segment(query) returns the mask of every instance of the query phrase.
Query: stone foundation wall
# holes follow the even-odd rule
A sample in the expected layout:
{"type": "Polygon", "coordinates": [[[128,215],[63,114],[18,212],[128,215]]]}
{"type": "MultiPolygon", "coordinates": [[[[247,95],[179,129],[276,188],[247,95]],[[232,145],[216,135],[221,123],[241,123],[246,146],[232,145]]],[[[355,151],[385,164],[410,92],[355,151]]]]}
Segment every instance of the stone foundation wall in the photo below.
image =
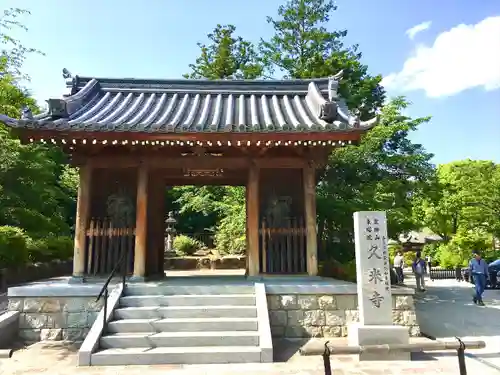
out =
{"type": "Polygon", "coordinates": [[[73,260],[64,261],[54,260],[54,261],[43,263],[32,264],[10,269],[0,269],[0,293],[6,292],[8,287],[12,286],[40,280],[63,276],[72,275],[73,260]]]}
{"type": "Polygon", "coordinates": [[[94,297],[84,297],[9,297],[9,311],[20,311],[19,322],[19,338],[28,343],[37,342],[43,340],[58,340],[81,341],[84,339],[97,316],[103,305],[102,300],[96,303],[94,297]]]}
{"type": "MultiPolygon", "coordinates": [[[[271,329],[273,337],[301,338],[308,337],[342,337],[347,336],[347,329],[348,325],[359,321],[359,313],[357,309],[357,295],[315,295],[295,294],[285,295],[267,295],[271,329]]],[[[420,336],[420,330],[416,319],[413,296],[409,295],[393,295],[393,324],[407,326],[411,336],[420,336]]]]}

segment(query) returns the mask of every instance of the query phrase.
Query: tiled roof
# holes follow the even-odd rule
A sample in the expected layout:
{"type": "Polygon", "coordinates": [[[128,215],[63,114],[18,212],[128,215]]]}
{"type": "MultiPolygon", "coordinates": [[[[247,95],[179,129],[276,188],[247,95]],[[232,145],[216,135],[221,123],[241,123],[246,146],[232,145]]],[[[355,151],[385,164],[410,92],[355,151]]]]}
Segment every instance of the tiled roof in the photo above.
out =
{"type": "Polygon", "coordinates": [[[61,100],[49,100],[49,112],[35,117],[25,112],[20,121],[2,116],[0,120],[10,126],[57,130],[140,132],[260,132],[297,131],[306,132],[364,130],[373,126],[376,120],[361,122],[349,112],[344,102],[336,93],[338,82],[333,78],[310,80],[262,80],[258,81],[228,80],[215,81],[178,79],[172,80],[116,79],[83,77],[75,76],[68,84],[72,93],[61,100]]]}

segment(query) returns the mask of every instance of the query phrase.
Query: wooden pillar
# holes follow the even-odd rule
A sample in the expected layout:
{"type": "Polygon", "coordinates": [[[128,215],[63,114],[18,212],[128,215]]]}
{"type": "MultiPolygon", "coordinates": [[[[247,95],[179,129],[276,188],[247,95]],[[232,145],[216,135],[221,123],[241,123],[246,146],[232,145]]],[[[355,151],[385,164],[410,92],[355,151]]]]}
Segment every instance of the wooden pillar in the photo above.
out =
{"type": "Polygon", "coordinates": [[[85,267],[85,262],[86,232],[90,217],[90,208],[91,180],[92,170],[90,164],[85,164],[79,167],[79,181],[76,216],[74,244],[73,269],[73,276],[79,278],[84,277],[85,267]]]}
{"type": "Polygon", "coordinates": [[[316,203],[316,189],[315,168],[313,165],[309,165],[303,169],[303,173],[304,195],[307,238],[306,248],[307,260],[307,271],[309,276],[316,276],[318,272],[317,247],[317,226],[316,203]]]}
{"type": "Polygon", "coordinates": [[[258,275],[260,271],[259,263],[259,177],[260,173],[259,169],[256,165],[252,164],[249,170],[247,185],[247,233],[247,242],[248,246],[247,253],[247,272],[248,276],[254,276],[258,275]]]}
{"type": "Polygon", "coordinates": [[[137,178],[136,216],[135,241],[134,266],[133,277],[139,279],[144,279],[146,270],[147,244],[147,213],[148,193],[149,171],[148,167],[145,165],[140,165],[138,169],[137,178]]]}

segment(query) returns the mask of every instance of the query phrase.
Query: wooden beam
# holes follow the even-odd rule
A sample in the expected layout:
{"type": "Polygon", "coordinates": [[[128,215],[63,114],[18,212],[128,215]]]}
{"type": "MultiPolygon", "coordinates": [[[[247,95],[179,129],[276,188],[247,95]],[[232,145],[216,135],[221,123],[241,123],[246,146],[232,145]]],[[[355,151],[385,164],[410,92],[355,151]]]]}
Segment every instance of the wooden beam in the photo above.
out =
{"type": "Polygon", "coordinates": [[[133,274],[134,278],[141,279],[145,277],[146,266],[147,236],[147,213],[148,193],[149,173],[149,169],[147,165],[143,165],[138,168],[137,179],[136,215],[136,230],[135,241],[134,264],[134,269],[133,274]]]}
{"type": "MultiPolygon", "coordinates": [[[[207,156],[199,157],[195,156],[175,157],[155,155],[136,155],[97,155],[88,157],[88,161],[92,164],[92,167],[97,169],[104,168],[136,168],[142,165],[146,165],[152,169],[177,169],[181,168],[202,169],[214,169],[218,168],[239,169],[249,168],[253,163],[260,168],[303,168],[307,163],[303,158],[297,157],[284,157],[254,158],[254,159],[242,157],[222,157],[207,156]]],[[[84,156],[75,156],[76,159],[79,163],[84,156]]]]}
{"type": "Polygon", "coordinates": [[[74,139],[122,141],[122,140],[149,141],[182,141],[239,142],[245,142],[290,141],[356,141],[368,130],[358,129],[354,129],[346,131],[333,131],[299,132],[295,131],[263,132],[234,132],[230,131],[218,132],[186,132],[182,133],[172,132],[165,133],[155,132],[145,132],[87,131],[63,130],[19,129],[20,135],[23,140],[36,139],[63,139],[70,141],[74,139]]]}
{"type": "Polygon", "coordinates": [[[306,222],[307,240],[306,244],[307,264],[307,271],[309,276],[316,276],[318,272],[317,247],[317,226],[316,203],[316,190],[315,169],[312,163],[303,169],[304,197],[306,222]]]}
{"type": "Polygon", "coordinates": [[[86,232],[90,217],[91,185],[92,170],[90,164],[85,164],[79,167],[79,183],[77,201],[76,219],[75,226],[74,251],[73,262],[73,277],[83,277],[85,272],[85,259],[86,237],[86,232]]]}
{"type": "Polygon", "coordinates": [[[249,276],[254,276],[258,275],[260,270],[259,263],[259,181],[260,173],[258,165],[252,165],[249,170],[248,176],[247,189],[247,241],[248,245],[247,254],[247,271],[249,276]]]}

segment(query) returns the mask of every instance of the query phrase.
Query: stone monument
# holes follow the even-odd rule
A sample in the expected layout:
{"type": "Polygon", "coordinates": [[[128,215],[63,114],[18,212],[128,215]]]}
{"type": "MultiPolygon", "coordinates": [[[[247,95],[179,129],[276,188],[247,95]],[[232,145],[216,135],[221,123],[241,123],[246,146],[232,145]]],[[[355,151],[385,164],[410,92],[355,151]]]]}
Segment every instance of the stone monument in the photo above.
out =
{"type": "MultiPolygon", "coordinates": [[[[348,327],[348,345],[404,344],[409,344],[409,333],[407,327],[393,325],[389,254],[387,244],[388,240],[386,216],[385,212],[365,211],[354,213],[355,250],[357,279],[357,290],[359,314],[359,323],[353,324],[348,327]]],[[[394,352],[384,354],[380,353],[375,354],[365,353],[359,355],[359,360],[410,360],[410,353],[394,352]]]]}

